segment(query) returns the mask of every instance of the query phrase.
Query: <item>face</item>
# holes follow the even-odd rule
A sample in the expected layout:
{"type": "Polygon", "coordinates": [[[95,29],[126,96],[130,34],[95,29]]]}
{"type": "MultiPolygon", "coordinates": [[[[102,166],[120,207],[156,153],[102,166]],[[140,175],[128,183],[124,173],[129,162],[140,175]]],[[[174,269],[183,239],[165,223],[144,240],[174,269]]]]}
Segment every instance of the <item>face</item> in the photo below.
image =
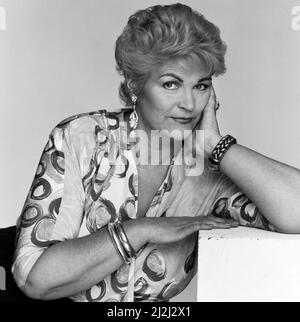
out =
{"type": "Polygon", "coordinates": [[[140,128],[147,131],[154,130],[166,130],[167,135],[177,140],[186,138],[196,126],[208,101],[212,85],[211,75],[204,71],[203,67],[199,58],[195,56],[188,59],[174,60],[161,65],[152,72],[142,91],[137,100],[137,111],[139,116],[140,128]]]}

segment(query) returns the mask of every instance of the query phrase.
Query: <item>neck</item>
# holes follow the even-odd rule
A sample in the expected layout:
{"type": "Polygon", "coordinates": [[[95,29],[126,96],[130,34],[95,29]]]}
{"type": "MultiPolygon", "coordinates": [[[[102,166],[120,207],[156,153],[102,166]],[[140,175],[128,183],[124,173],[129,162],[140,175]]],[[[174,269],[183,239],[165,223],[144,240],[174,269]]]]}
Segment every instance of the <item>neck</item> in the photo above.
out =
{"type": "MultiPolygon", "coordinates": [[[[137,140],[138,143],[135,146],[136,154],[140,156],[138,157],[140,164],[145,165],[170,165],[173,158],[175,156],[179,153],[182,148],[182,141],[176,141],[169,137],[162,135],[161,131],[151,129],[147,122],[145,122],[138,112],[139,120],[138,125],[136,130],[137,140]]],[[[129,117],[132,111],[124,112],[124,120],[127,127],[127,134],[129,137],[130,130],[129,121],[129,117]]]]}

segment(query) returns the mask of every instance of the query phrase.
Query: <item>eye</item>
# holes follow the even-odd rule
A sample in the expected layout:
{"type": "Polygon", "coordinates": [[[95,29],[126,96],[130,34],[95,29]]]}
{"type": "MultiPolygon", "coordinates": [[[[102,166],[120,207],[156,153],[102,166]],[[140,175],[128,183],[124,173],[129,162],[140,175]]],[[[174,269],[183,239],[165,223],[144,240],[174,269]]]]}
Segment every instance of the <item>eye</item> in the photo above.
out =
{"type": "Polygon", "coordinates": [[[195,87],[197,90],[204,91],[208,89],[209,87],[210,89],[211,84],[200,83],[195,86],[195,87]]]}
{"type": "Polygon", "coordinates": [[[173,90],[178,88],[178,83],[174,81],[167,81],[169,82],[165,82],[163,85],[163,87],[169,90],[173,90]]]}

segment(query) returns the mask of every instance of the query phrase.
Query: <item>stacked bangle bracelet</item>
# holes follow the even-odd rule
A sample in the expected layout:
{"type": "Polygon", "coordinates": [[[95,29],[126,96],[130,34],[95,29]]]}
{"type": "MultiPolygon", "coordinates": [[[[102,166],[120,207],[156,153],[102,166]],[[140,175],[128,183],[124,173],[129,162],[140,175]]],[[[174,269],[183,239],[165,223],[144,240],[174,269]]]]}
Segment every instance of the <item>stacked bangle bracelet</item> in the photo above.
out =
{"type": "Polygon", "coordinates": [[[120,239],[121,243],[130,259],[135,257],[136,255],[136,254],[132,246],[129,241],[121,223],[119,221],[115,223],[115,227],[117,234],[120,239]]]}
{"type": "Polygon", "coordinates": [[[130,264],[132,260],[132,259],[136,257],[136,254],[128,239],[126,234],[121,223],[122,222],[117,221],[117,222],[108,224],[108,231],[111,239],[117,251],[126,264],[130,264]]]}

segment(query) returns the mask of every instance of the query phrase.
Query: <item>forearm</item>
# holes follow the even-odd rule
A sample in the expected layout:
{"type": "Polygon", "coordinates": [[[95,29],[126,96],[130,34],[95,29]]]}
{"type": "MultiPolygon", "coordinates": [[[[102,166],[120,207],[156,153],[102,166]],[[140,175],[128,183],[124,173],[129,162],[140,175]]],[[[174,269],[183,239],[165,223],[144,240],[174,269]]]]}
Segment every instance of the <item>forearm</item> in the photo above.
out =
{"type": "MultiPolygon", "coordinates": [[[[31,297],[49,300],[73,295],[98,283],[116,270],[123,264],[123,261],[115,249],[106,228],[90,235],[56,244],[46,250],[38,260],[32,269],[28,277],[25,287],[25,293],[31,297]]],[[[129,240],[136,251],[140,249],[146,242],[145,233],[141,224],[141,220],[131,220],[124,223],[123,225],[129,240]]]]}
{"type": "Polygon", "coordinates": [[[243,146],[236,144],[231,147],[225,154],[220,166],[220,170],[232,180],[256,205],[263,215],[280,231],[288,233],[300,233],[300,171],[292,167],[271,159],[260,154],[243,146]]]}

